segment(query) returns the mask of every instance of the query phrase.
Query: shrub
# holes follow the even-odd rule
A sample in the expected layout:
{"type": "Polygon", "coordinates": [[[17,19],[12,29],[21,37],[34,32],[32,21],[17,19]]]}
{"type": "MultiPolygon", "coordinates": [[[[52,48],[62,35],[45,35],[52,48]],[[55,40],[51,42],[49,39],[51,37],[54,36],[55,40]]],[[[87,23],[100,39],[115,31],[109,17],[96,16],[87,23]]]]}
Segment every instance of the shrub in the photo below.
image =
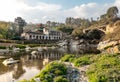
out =
{"type": "Polygon", "coordinates": [[[66,62],[73,61],[75,56],[71,54],[69,54],[65,55],[65,56],[61,58],[61,62],[62,61],[66,62]]]}
{"type": "Polygon", "coordinates": [[[38,79],[38,76],[41,80],[42,82],[46,81],[45,82],[53,82],[53,77],[54,79],[56,75],[57,76],[60,75],[58,76],[66,75],[67,71],[67,69],[65,65],[61,63],[55,62],[51,62],[53,63],[49,63],[45,68],[46,69],[44,69],[36,76],[38,79]],[[47,81],[46,80],[47,78],[47,81]]]}
{"type": "Polygon", "coordinates": [[[19,82],[29,82],[25,79],[24,79],[19,82]]]}
{"type": "Polygon", "coordinates": [[[0,46],[0,49],[6,49],[6,47],[4,46],[0,46]]]}
{"type": "Polygon", "coordinates": [[[18,44],[20,45],[15,45],[16,49],[17,48],[23,49],[27,47],[24,45],[18,44]]]}
{"type": "Polygon", "coordinates": [[[77,58],[74,62],[75,66],[79,67],[80,66],[85,65],[89,65],[91,62],[90,57],[84,56],[83,57],[77,58]]]}
{"type": "Polygon", "coordinates": [[[95,62],[91,64],[88,71],[87,70],[87,75],[89,79],[90,82],[118,82],[120,79],[120,61],[119,57],[120,55],[118,54],[116,55],[115,53],[114,55],[110,54],[103,54],[99,55],[96,55],[98,56],[94,58],[94,57],[93,55],[94,61],[95,62]]]}
{"type": "Polygon", "coordinates": [[[59,76],[55,78],[54,77],[54,82],[69,82],[67,79],[62,77],[63,76],[59,76]]]}

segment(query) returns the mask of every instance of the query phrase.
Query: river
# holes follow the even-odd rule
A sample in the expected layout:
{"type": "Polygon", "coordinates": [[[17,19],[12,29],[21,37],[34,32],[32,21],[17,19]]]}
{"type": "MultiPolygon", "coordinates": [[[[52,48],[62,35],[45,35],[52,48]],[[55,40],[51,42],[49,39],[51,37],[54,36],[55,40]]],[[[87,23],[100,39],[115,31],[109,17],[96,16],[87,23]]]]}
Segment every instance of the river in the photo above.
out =
{"type": "MultiPolygon", "coordinates": [[[[40,70],[44,67],[43,63],[45,58],[48,58],[49,60],[49,62],[54,60],[58,60],[66,53],[72,54],[73,53],[77,55],[79,54],[79,49],[75,47],[71,47],[73,48],[59,48],[55,49],[57,48],[51,49],[44,49],[41,51],[35,56],[34,56],[30,54],[32,51],[32,50],[28,52],[24,51],[16,52],[3,53],[5,54],[2,53],[2,56],[7,55],[4,57],[10,58],[11,58],[11,57],[15,59],[20,60],[20,62],[16,64],[14,64],[7,66],[3,65],[2,62],[6,59],[1,58],[0,61],[0,82],[18,82],[23,79],[29,79],[33,77],[40,72],[40,70]]],[[[1,57],[1,53],[0,55],[1,57]]]]}

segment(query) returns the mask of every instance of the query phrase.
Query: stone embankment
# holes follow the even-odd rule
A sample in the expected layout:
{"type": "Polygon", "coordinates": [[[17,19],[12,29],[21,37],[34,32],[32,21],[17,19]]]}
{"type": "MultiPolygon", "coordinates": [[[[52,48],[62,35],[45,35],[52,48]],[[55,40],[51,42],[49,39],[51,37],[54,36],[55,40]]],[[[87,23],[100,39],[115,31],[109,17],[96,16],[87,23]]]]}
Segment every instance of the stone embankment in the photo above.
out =
{"type": "Polygon", "coordinates": [[[109,40],[105,40],[107,41],[103,41],[99,43],[97,49],[98,49],[102,52],[109,53],[119,53],[120,51],[120,40],[111,41],[109,40]]]}

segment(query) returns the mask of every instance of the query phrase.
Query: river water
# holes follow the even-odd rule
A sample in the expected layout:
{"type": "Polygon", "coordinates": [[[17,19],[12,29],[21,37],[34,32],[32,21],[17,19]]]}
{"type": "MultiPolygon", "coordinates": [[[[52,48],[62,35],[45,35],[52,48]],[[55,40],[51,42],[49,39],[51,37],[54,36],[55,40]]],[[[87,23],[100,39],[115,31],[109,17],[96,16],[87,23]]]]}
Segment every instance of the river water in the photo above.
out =
{"type": "Polygon", "coordinates": [[[7,55],[4,57],[10,58],[11,58],[11,57],[15,59],[20,60],[20,62],[19,63],[6,66],[1,63],[6,59],[4,58],[0,58],[0,82],[18,82],[23,79],[29,79],[33,77],[40,72],[40,70],[44,67],[43,63],[45,58],[48,58],[49,60],[49,62],[54,60],[58,60],[66,53],[72,54],[73,53],[77,55],[79,54],[79,49],[77,47],[73,47],[71,48],[59,48],[55,49],[57,48],[53,49],[42,49],[42,51],[41,51],[36,55],[35,56],[30,54],[32,53],[30,52],[34,51],[32,50],[28,52],[24,51],[17,52],[13,52],[5,53],[1,55],[1,54],[0,52],[0,56],[7,55]]]}

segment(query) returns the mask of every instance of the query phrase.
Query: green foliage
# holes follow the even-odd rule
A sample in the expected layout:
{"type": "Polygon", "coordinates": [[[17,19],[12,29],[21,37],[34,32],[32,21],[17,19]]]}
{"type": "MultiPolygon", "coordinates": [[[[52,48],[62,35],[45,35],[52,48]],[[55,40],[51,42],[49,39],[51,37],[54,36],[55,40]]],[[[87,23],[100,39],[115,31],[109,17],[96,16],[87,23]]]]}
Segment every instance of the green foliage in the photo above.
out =
{"type": "Polygon", "coordinates": [[[54,78],[57,76],[61,76],[66,75],[67,71],[67,69],[65,65],[61,63],[55,62],[53,62],[49,64],[45,67],[46,68],[42,70],[36,77],[41,79],[42,82],[53,82],[54,78]]]}
{"type": "Polygon", "coordinates": [[[23,49],[27,47],[26,46],[21,44],[15,45],[16,49],[17,48],[23,49]]]}
{"type": "Polygon", "coordinates": [[[61,61],[66,62],[68,62],[73,61],[75,56],[71,54],[67,54],[61,58],[61,61]]]}
{"type": "MultiPolygon", "coordinates": [[[[78,66],[89,65],[89,70],[87,70],[87,76],[89,80],[89,82],[118,82],[120,79],[120,54],[99,54],[97,55],[91,54],[87,55],[85,55],[77,58],[73,57],[74,65],[78,67],[78,66]]],[[[63,58],[62,56],[62,61],[63,59],[69,61],[70,63],[69,56],[68,54],[66,57],[66,54],[63,58]]]]}
{"type": "Polygon", "coordinates": [[[60,70],[56,70],[54,71],[55,75],[60,76],[58,75],[63,75],[63,72],[60,70]]]}
{"type": "Polygon", "coordinates": [[[89,56],[85,56],[81,57],[80,57],[76,59],[75,58],[74,65],[78,67],[80,66],[87,65],[91,64],[91,61],[89,56]]]}
{"type": "Polygon", "coordinates": [[[111,7],[107,10],[107,15],[110,19],[112,16],[112,18],[116,16],[117,16],[117,15],[119,11],[117,7],[115,6],[111,7]]]}
{"type": "MultiPolygon", "coordinates": [[[[40,78],[41,82],[53,82],[54,80],[54,79],[55,77],[55,79],[56,81],[54,82],[58,82],[56,77],[62,76],[67,74],[67,69],[65,65],[61,63],[54,61],[56,62],[52,62],[48,64],[45,68],[46,69],[41,70],[41,71],[37,76],[36,74],[35,78],[40,78]]],[[[22,80],[19,82],[35,82],[35,80],[33,79],[29,79],[31,80],[26,81],[28,80],[22,80]]],[[[60,82],[68,82],[67,79],[63,78],[64,79],[60,82]]]]}
{"type": "Polygon", "coordinates": [[[29,82],[25,79],[24,79],[19,82],[29,82]]]}
{"type": "Polygon", "coordinates": [[[11,37],[11,40],[21,40],[21,37],[19,36],[15,36],[11,37]]]}
{"type": "Polygon", "coordinates": [[[73,30],[73,28],[69,27],[58,27],[57,30],[62,31],[64,33],[71,34],[73,30]]]}
{"type": "Polygon", "coordinates": [[[6,47],[4,46],[0,46],[0,49],[6,49],[6,47]]]}
{"type": "Polygon", "coordinates": [[[8,30],[9,24],[8,22],[2,22],[1,20],[0,25],[0,38],[2,39],[6,39],[7,37],[8,30]]]}
{"type": "Polygon", "coordinates": [[[69,17],[65,19],[67,20],[65,21],[67,26],[69,26],[75,28],[79,27],[82,28],[86,28],[90,26],[91,24],[91,23],[88,19],[76,18],[69,17]]]}
{"type": "Polygon", "coordinates": [[[26,81],[29,82],[37,82],[33,79],[28,80],[30,81],[26,81]]]}
{"type": "Polygon", "coordinates": [[[119,70],[120,72],[120,58],[119,60],[120,55],[116,54],[113,55],[109,54],[111,55],[105,54],[100,54],[102,55],[93,56],[92,58],[94,61],[95,62],[91,64],[89,70],[87,71],[87,75],[89,79],[90,82],[118,82],[120,79],[119,80],[120,75],[119,70]]]}
{"type": "Polygon", "coordinates": [[[75,55],[68,54],[64,56],[61,58],[61,61],[66,62],[70,62],[74,63],[75,66],[80,67],[78,66],[88,65],[92,63],[94,61],[91,59],[92,55],[87,55],[76,58],[75,55]]]}
{"type": "Polygon", "coordinates": [[[55,78],[54,77],[54,82],[69,82],[67,79],[62,77],[63,76],[59,76],[55,78]]]}

